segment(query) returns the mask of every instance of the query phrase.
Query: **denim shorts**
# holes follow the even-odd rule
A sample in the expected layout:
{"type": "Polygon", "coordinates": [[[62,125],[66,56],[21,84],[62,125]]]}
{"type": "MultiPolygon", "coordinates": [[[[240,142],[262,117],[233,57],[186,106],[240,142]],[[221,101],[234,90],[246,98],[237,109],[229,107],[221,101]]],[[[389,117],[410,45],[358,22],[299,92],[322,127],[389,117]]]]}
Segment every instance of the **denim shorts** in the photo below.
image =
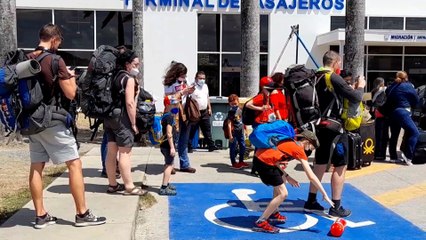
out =
{"type": "Polygon", "coordinates": [[[170,156],[170,148],[164,148],[160,147],[161,153],[163,154],[166,166],[167,165],[173,165],[174,161],[174,157],[170,156]]]}
{"type": "Polygon", "coordinates": [[[63,123],[50,127],[39,133],[29,136],[29,141],[30,155],[31,163],[37,163],[48,162],[50,158],[54,164],[61,164],[66,162],[72,160],[78,159],[79,157],[76,140],[73,135],[71,130],[66,128],[63,123]]]}

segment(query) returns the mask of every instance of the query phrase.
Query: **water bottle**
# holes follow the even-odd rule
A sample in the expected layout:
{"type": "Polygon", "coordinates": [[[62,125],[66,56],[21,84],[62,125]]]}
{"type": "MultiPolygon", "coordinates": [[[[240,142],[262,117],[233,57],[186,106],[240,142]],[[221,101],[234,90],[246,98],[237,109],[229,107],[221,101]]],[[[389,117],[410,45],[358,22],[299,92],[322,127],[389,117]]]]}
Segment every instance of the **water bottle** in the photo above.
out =
{"type": "Polygon", "coordinates": [[[337,218],[335,222],[331,225],[330,232],[332,236],[336,237],[340,237],[343,233],[346,225],[346,221],[342,218],[337,218]]]}

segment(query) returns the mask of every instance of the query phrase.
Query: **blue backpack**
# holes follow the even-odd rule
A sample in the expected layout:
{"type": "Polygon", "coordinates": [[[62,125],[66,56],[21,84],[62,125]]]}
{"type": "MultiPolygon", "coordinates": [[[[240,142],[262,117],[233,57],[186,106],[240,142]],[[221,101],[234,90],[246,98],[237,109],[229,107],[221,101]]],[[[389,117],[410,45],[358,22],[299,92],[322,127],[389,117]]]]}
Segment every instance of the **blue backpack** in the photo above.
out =
{"type": "Polygon", "coordinates": [[[249,137],[250,142],[257,148],[275,148],[280,141],[288,139],[294,139],[295,135],[294,128],[287,122],[282,120],[278,120],[273,122],[261,124],[256,128],[252,132],[249,137]]]}
{"type": "Polygon", "coordinates": [[[154,120],[151,130],[150,130],[148,135],[149,137],[150,142],[151,140],[152,145],[156,145],[161,144],[161,143],[164,139],[161,122],[162,118],[163,117],[157,116],[156,117],[155,115],[154,120]]]}

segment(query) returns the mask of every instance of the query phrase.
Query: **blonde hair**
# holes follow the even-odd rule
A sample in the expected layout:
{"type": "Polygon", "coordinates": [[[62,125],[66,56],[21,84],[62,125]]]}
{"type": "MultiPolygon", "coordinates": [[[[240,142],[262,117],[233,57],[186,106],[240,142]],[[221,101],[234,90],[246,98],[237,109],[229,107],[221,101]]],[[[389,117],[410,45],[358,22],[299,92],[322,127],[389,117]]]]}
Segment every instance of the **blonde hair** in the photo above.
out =
{"type": "Polygon", "coordinates": [[[404,71],[398,71],[396,74],[395,82],[399,83],[403,82],[407,82],[408,80],[408,76],[406,72],[404,71]]]}

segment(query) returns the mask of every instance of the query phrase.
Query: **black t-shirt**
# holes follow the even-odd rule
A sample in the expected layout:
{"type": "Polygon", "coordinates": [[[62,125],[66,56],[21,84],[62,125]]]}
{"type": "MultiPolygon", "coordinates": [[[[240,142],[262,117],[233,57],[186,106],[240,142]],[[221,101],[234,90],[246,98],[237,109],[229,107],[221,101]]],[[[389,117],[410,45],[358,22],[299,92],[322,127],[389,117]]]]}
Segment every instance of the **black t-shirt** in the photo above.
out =
{"type": "Polygon", "coordinates": [[[170,148],[169,142],[167,139],[167,127],[168,125],[172,126],[172,127],[173,142],[175,143],[177,139],[177,135],[175,119],[174,115],[173,115],[170,113],[165,113],[161,119],[162,131],[164,138],[164,140],[160,145],[161,148],[170,148]]]}

